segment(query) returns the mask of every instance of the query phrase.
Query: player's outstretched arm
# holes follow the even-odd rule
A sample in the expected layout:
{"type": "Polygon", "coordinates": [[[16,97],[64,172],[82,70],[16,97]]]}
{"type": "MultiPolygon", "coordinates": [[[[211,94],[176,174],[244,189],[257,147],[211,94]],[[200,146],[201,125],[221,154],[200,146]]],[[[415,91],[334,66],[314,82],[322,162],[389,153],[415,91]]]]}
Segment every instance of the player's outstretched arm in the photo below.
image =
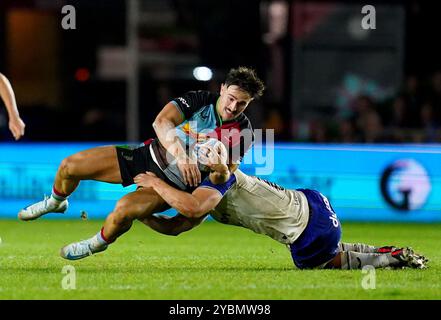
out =
{"type": "Polygon", "coordinates": [[[217,205],[222,198],[222,195],[216,190],[209,188],[199,187],[194,190],[192,194],[176,189],[157,177],[153,173],[149,172],[148,173],[137,175],[134,179],[135,183],[140,187],[153,188],[169,205],[188,218],[198,218],[203,216],[217,205]]]}
{"type": "Polygon", "coordinates": [[[205,219],[206,215],[202,217],[196,218],[188,218],[179,213],[174,216],[167,216],[162,214],[158,214],[152,215],[146,218],[141,221],[142,222],[154,230],[162,234],[173,236],[176,236],[182,233],[190,230],[197,226],[205,219]]]}
{"type": "Polygon", "coordinates": [[[19,112],[17,107],[14,93],[11,85],[8,79],[4,75],[0,73],[0,95],[6,107],[8,113],[9,119],[9,128],[15,139],[16,140],[20,139],[24,134],[25,125],[20,117],[19,112]]]}

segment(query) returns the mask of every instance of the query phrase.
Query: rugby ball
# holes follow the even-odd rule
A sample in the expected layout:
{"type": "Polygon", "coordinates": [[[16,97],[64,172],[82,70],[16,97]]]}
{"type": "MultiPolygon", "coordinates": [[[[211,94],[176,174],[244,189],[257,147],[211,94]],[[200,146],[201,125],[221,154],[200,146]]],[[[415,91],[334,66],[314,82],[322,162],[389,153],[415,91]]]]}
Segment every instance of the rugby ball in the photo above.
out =
{"type": "Polygon", "coordinates": [[[193,148],[193,156],[197,159],[199,168],[202,172],[203,171],[207,172],[211,170],[206,166],[207,163],[203,160],[205,160],[208,152],[212,152],[213,150],[217,152],[223,152],[226,156],[226,149],[222,142],[216,139],[212,138],[208,138],[207,140],[200,142],[196,143],[193,148]]]}

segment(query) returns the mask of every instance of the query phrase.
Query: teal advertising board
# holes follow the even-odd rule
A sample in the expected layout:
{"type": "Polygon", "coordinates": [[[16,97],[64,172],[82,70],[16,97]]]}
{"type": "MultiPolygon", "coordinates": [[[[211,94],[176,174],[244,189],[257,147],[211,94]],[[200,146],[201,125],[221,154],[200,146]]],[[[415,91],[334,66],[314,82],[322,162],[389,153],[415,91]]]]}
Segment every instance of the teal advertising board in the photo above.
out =
{"type": "MultiPolygon", "coordinates": [[[[279,184],[287,188],[306,188],[317,189],[328,197],[341,220],[346,221],[376,221],[441,222],[441,145],[337,145],[297,144],[276,144],[273,148],[257,145],[246,155],[240,168],[247,174],[256,175],[279,184]]],[[[100,145],[100,143],[78,144],[41,144],[8,143],[0,145],[0,218],[15,218],[20,209],[50,194],[55,173],[62,159],[79,151],[100,145]]],[[[47,215],[44,219],[52,217],[78,219],[86,212],[89,218],[104,218],[113,208],[117,200],[127,193],[136,190],[134,186],[123,188],[123,186],[84,180],[77,190],[71,197],[69,210],[63,215],[47,215]]]]}

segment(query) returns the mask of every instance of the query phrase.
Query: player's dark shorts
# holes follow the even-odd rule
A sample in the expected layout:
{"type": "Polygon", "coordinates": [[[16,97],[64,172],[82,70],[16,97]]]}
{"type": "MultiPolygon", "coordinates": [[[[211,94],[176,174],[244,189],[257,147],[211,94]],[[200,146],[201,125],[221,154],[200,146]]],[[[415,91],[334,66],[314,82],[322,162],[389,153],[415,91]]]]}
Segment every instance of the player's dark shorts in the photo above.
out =
{"type": "Polygon", "coordinates": [[[116,146],[117,153],[120,171],[123,182],[121,183],[125,187],[135,183],[133,179],[136,175],[149,171],[155,174],[164,181],[175,187],[177,186],[167,178],[159,167],[154,161],[149,150],[150,141],[146,141],[146,143],[136,146],[122,145],[116,146]]]}
{"type": "Polygon", "coordinates": [[[303,192],[307,198],[310,210],[308,225],[300,236],[294,243],[290,245],[292,258],[296,266],[301,269],[306,269],[318,267],[333,259],[338,252],[338,244],[341,238],[341,225],[335,214],[334,210],[327,199],[317,191],[306,189],[296,189],[303,192]]]}

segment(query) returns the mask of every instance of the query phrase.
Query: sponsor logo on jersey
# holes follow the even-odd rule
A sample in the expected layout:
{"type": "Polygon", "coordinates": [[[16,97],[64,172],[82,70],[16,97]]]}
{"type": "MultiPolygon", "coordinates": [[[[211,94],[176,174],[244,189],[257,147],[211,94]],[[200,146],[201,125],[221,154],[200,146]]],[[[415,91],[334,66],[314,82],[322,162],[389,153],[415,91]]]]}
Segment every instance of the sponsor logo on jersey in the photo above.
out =
{"type": "Polygon", "coordinates": [[[202,142],[207,140],[209,137],[207,134],[203,133],[199,133],[192,129],[190,122],[186,122],[181,128],[184,133],[188,136],[194,139],[198,142],[202,142]]]}
{"type": "Polygon", "coordinates": [[[190,108],[189,104],[187,102],[184,98],[180,97],[176,99],[178,100],[188,108],[190,108]]]}

